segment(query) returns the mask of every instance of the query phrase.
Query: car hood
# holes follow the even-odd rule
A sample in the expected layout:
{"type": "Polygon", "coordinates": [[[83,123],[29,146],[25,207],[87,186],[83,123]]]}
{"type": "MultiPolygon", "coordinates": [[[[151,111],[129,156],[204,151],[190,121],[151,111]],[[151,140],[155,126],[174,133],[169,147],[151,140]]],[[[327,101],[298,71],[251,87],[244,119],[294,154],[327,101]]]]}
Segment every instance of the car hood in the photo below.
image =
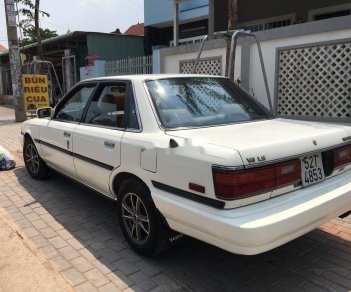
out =
{"type": "Polygon", "coordinates": [[[242,158],[244,165],[254,164],[289,158],[307,153],[320,151],[327,148],[342,144],[351,139],[351,127],[333,124],[283,119],[273,119],[271,120],[257,121],[245,123],[194,129],[178,130],[167,131],[166,134],[175,137],[183,138],[187,140],[187,144],[195,144],[204,146],[207,144],[212,144],[230,148],[238,151],[242,158]]]}

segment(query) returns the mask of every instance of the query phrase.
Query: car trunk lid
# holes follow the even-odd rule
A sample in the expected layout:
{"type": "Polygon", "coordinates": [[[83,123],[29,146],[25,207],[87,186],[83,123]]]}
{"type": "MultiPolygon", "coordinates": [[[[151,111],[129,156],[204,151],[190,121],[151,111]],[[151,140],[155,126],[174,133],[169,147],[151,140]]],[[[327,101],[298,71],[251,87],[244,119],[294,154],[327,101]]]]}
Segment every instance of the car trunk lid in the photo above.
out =
{"type": "Polygon", "coordinates": [[[319,152],[323,150],[345,142],[350,136],[351,132],[347,126],[343,126],[332,124],[282,119],[274,119],[272,120],[267,120],[213,127],[172,131],[166,131],[168,135],[189,139],[192,141],[201,141],[205,143],[213,144],[231,148],[239,152],[242,158],[244,165],[252,165],[290,158],[313,152],[319,152]]]}

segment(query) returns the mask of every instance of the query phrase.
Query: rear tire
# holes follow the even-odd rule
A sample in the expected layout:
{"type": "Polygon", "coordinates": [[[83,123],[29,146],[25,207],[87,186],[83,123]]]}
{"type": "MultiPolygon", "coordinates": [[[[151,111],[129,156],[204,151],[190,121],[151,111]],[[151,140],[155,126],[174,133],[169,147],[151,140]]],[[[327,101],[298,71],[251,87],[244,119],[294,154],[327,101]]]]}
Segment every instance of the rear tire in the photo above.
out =
{"type": "Polygon", "coordinates": [[[138,253],[148,256],[159,253],[167,248],[163,243],[166,242],[164,236],[163,227],[157,210],[152,200],[149,189],[142,183],[135,179],[127,179],[122,185],[118,194],[117,204],[118,220],[123,233],[129,245],[138,253]]]}
{"type": "Polygon", "coordinates": [[[23,157],[25,164],[27,170],[31,177],[35,179],[42,180],[47,178],[49,174],[49,170],[45,162],[41,159],[39,155],[36,147],[34,143],[30,138],[26,138],[24,143],[23,150],[23,157]]]}

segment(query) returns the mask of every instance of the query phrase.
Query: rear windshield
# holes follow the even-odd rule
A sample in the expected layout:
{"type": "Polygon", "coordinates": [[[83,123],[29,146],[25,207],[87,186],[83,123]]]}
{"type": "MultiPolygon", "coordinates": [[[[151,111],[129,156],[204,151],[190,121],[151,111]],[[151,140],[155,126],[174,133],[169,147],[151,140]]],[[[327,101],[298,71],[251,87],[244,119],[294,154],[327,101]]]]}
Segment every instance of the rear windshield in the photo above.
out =
{"type": "Polygon", "coordinates": [[[228,124],[240,122],[271,118],[269,112],[249,95],[228,79],[223,78],[199,77],[187,77],[185,78],[175,78],[155,80],[146,82],[147,87],[151,96],[161,123],[163,127],[168,129],[184,127],[198,127],[228,124]]]}

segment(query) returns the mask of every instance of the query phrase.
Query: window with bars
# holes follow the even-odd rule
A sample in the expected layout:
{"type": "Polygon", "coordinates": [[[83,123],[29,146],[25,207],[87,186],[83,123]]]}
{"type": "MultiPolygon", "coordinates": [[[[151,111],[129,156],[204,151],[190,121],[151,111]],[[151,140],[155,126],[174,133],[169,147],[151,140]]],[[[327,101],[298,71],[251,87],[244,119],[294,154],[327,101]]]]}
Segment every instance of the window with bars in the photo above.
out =
{"type": "Polygon", "coordinates": [[[272,29],[282,27],[288,26],[292,24],[290,19],[285,19],[283,20],[275,21],[271,22],[254,24],[254,25],[245,26],[244,29],[245,30],[250,30],[251,32],[255,32],[259,31],[272,29]]]}

